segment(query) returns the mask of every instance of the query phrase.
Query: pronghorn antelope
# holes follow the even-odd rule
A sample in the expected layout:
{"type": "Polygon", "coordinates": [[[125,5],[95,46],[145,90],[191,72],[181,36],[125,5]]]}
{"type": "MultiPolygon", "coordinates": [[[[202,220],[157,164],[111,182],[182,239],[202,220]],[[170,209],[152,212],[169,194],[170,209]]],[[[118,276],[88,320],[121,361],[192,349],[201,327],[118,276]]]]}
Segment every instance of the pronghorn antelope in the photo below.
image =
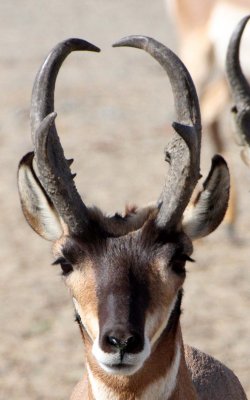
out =
{"type": "Polygon", "coordinates": [[[192,261],[192,240],[209,234],[220,224],[226,211],[229,194],[229,172],[224,160],[220,155],[213,158],[210,172],[192,208],[186,209],[200,175],[201,120],[198,100],[192,80],[185,66],[173,52],[153,39],[142,36],[130,36],[116,43],[114,47],[127,46],[143,49],[161,64],[169,77],[172,86],[178,121],[173,123],[173,137],[166,149],[165,155],[169,168],[165,184],[157,204],[130,211],[123,217],[116,214],[112,217],[105,216],[99,209],[86,207],[76,189],[70,167],[71,161],[65,158],[55,126],[54,95],[56,76],[65,57],[72,51],[78,50],[99,51],[98,47],[79,39],[70,39],[58,44],[47,57],[36,77],[33,89],[31,108],[31,123],[34,151],[24,156],[20,163],[18,175],[19,190],[23,212],[29,224],[42,237],[53,242],[54,264],[61,266],[63,277],[72,294],[76,318],[79,325],[85,348],[86,373],[72,394],[71,400],[105,400],[109,399],[122,400],[142,399],[147,400],[186,399],[235,400],[246,399],[243,389],[233,372],[211,357],[193,348],[183,345],[180,323],[181,305],[186,261],[192,261]]]}
{"type": "Polygon", "coordinates": [[[231,37],[228,48],[226,60],[226,68],[228,80],[232,92],[232,96],[235,104],[232,111],[234,117],[236,129],[239,137],[240,142],[239,144],[244,147],[241,153],[242,158],[247,165],[250,165],[250,91],[250,87],[242,71],[239,58],[239,50],[241,38],[246,25],[250,17],[249,15],[241,19],[231,37]]]}
{"type": "MultiPolygon", "coordinates": [[[[228,138],[228,125],[227,132],[224,128],[223,120],[227,112],[230,101],[230,92],[226,81],[224,65],[227,47],[231,33],[239,20],[249,13],[249,0],[204,0],[199,2],[198,0],[165,0],[169,17],[173,20],[173,25],[176,31],[180,54],[182,59],[187,66],[195,83],[199,96],[203,121],[203,126],[209,133],[216,152],[224,154],[227,150],[227,141],[224,140],[224,136],[228,138]]],[[[234,233],[234,229],[237,218],[237,189],[234,184],[234,179],[232,179],[229,206],[225,220],[229,229],[229,233],[234,233]]],[[[244,53],[246,55],[250,44],[250,31],[245,33],[244,53]]],[[[249,63],[247,57],[243,57],[243,63],[246,73],[250,78],[250,72],[249,63]]]]}

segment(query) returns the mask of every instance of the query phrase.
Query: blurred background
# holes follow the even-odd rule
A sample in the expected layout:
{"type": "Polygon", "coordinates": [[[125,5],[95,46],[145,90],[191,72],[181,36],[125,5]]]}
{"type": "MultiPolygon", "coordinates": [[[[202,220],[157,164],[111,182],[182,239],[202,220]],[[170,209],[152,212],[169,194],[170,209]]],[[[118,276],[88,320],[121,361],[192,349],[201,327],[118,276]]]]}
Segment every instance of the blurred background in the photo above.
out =
{"type": "MultiPolygon", "coordinates": [[[[84,369],[83,348],[77,326],[74,321],[71,299],[61,279],[59,268],[51,265],[50,243],[43,240],[32,231],[25,221],[20,208],[16,182],[17,165],[22,156],[32,148],[29,121],[30,96],[35,75],[41,63],[54,44],[69,37],[83,38],[102,48],[102,53],[73,53],[66,60],[59,74],[56,89],[55,109],[58,113],[57,125],[67,158],[74,157],[73,171],[77,173],[76,184],[87,205],[95,204],[107,212],[122,211],[126,202],[143,204],[158,197],[166,174],[163,151],[171,133],[171,124],[175,118],[172,96],[167,78],[159,65],[144,52],[134,49],[112,49],[111,44],[122,37],[131,34],[141,34],[154,37],[182,55],[193,75],[201,100],[203,123],[202,172],[205,177],[208,172],[211,158],[215,151],[223,151],[234,177],[236,195],[232,215],[217,231],[195,245],[194,259],[196,263],[188,266],[182,320],[184,340],[226,363],[238,376],[249,396],[250,345],[250,290],[250,217],[249,208],[250,186],[250,170],[240,159],[240,148],[235,144],[230,115],[231,103],[217,55],[221,56],[217,42],[217,27],[225,26],[232,14],[236,19],[227,30],[229,35],[240,17],[250,11],[249,1],[244,1],[239,12],[215,10],[220,1],[203,2],[203,12],[196,7],[202,2],[194,1],[195,12],[191,2],[171,1],[127,0],[123,1],[77,0],[66,1],[50,0],[34,0],[0,2],[1,33],[0,82],[1,115],[0,124],[0,199],[1,205],[0,222],[1,263],[0,296],[1,305],[0,320],[0,400],[9,398],[13,400],[68,399],[74,385],[81,377],[84,369]]],[[[229,37],[223,38],[225,46],[229,37]]],[[[250,55],[248,46],[248,65],[250,55]]]]}

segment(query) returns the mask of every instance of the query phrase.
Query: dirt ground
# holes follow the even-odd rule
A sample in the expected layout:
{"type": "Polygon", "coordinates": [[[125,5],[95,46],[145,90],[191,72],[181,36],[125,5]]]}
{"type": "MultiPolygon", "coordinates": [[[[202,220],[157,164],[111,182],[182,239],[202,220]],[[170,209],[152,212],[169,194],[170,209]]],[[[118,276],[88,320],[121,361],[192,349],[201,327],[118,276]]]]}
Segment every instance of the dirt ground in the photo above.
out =
{"type": "MultiPolygon", "coordinates": [[[[1,182],[0,186],[1,220],[0,241],[1,245],[0,314],[1,337],[0,344],[0,400],[68,399],[75,382],[80,378],[84,367],[83,348],[77,326],[74,322],[71,300],[60,278],[59,270],[51,265],[50,243],[42,240],[27,225],[20,209],[16,183],[16,171],[19,160],[31,147],[29,120],[30,95],[35,74],[48,51],[58,42],[69,37],[81,37],[102,48],[102,53],[71,54],[59,74],[56,90],[57,127],[67,156],[75,158],[74,171],[78,172],[76,183],[87,204],[95,204],[108,212],[121,211],[126,202],[145,203],[157,197],[160,192],[165,172],[163,150],[169,138],[171,124],[175,116],[168,80],[159,66],[146,54],[136,49],[112,49],[113,42],[129,34],[144,34],[155,38],[173,48],[175,44],[171,23],[167,20],[163,1],[154,2],[148,0],[126,1],[75,0],[63,2],[57,0],[31,1],[33,0],[0,2],[1,33],[0,84],[1,117],[0,122],[1,155],[0,160],[1,182]]],[[[241,161],[238,148],[233,141],[227,114],[224,136],[228,143],[227,157],[235,179],[238,196],[237,240],[229,240],[223,225],[211,236],[195,244],[195,263],[188,266],[189,273],[185,285],[184,312],[182,318],[183,333],[185,341],[218,358],[235,371],[250,396],[249,372],[250,368],[250,289],[250,215],[249,211],[250,189],[250,171],[241,161]]],[[[212,153],[210,139],[204,130],[202,156],[202,172],[207,173],[212,153]]]]}

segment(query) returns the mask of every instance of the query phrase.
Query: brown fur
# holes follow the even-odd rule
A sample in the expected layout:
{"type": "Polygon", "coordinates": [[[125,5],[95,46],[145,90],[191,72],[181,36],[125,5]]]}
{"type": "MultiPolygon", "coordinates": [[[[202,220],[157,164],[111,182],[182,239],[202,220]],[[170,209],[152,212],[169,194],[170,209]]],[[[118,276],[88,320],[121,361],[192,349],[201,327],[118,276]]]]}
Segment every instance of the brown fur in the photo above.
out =
{"type": "MultiPolygon", "coordinates": [[[[232,371],[213,358],[205,354],[198,350],[188,346],[184,346],[183,358],[185,356],[181,363],[177,386],[169,400],[184,400],[188,399],[211,400],[237,400],[235,399],[247,400],[246,396],[237,378],[232,371]],[[189,382],[190,377],[198,394],[195,396],[192,385],[189,382]],[[185,362],[187,365],[187,370],[185,367],[185,362]],[[185,387],[185,391],[183,391],[183,387],[185,387]]],[[[71,396],[70,400],[93,400],[87,389],[87,380],[86,375],[76,386],[71,396]]]]}
{"type": "MultiPolygon", "coordinates": [[[[67,278],[66,279],[67,286],[70,288],[72,296],[76,299],[81,306],[82,312],[82,322],[84,326],[88,327],[88,331],[91,338],[95,338],[97,333],[98,325],[97,327],[95,321],[98,322],[98,301],[95,287],[96,287],[94,272],[90,262],[85,262],[83,271],[76,271],[67,278]]],[[[87,335],[83,335],[85,341],[89,339],[87,335]]]]}
{"type": "Polygon", "coordinates": [[[198,350],[188,346],[185,346],[185,354],[186,362],[192,378],[192,380],[197,391],[199,400],[220,400],[224,399],[231,400],[247,400],[245,393],[238,379],[231,370],[214,358],[198,350]]]}

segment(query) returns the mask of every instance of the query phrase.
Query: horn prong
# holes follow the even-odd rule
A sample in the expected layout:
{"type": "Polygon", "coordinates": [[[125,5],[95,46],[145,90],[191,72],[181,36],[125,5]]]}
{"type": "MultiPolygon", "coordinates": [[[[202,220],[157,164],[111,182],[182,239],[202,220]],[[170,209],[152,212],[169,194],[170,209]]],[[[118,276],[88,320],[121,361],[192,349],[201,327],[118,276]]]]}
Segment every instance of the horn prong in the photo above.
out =
{"type": "Polygon", "coordinates": [[[35,79],[32,93],[31,106],[31,126],[32,134],[35,150],[35,162],[37,166],[40,181],[61,217],[68,226],[69,230],[74,234],[79,234],[86,229],[88,222],[88,210],[76,189],[70,167],[72,160],[66,160],[55,125],[56,114],[54,111],[54,92],[57,75],[62,64],[66,57],[73,51],[89,51],[98,52],[101,50],[85,40],[73,38],[57,44],[51,51],[42,65],[35,79]]]}
{"type": "Polygon", "coordinates": [[[166,153],[168,162],[170,160],[170,168],[164,188],[157,204],[161,204],[157,219],[158,226],[164,229],[170,229],[179,222],[200,176],[200,156],[201,134],[201,121],[199,104],[194,84],[188,71],[181,61],[171,50],[155,40],[145,36],[128,36],[113,44],[113,47],[127,46],[142,49],[149,53],[153,58],[157,60],[164,69],[169,77],[172,88],[174,98],[177,117],[177,121],[173,125],[175,132],[174,137],[167,147],[166,153]]]}

